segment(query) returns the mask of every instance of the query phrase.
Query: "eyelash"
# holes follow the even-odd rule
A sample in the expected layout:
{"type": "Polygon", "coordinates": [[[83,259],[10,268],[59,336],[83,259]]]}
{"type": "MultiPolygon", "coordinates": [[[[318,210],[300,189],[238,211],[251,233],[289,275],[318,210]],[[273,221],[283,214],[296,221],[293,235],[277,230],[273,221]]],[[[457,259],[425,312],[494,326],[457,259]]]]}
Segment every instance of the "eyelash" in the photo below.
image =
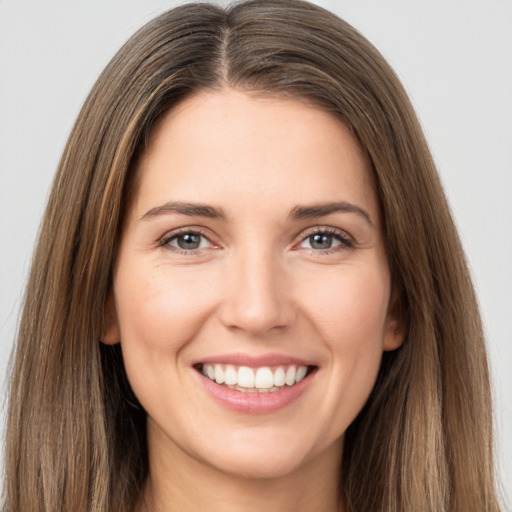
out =
{"type": "MultiPolygon", "coordinates": [[[[300,241],[294,245],[294,249],[298,250],[302,244],[315,235],[329,236],[341,243],[339,245],[325,249],[305,248],[316,254],[326,254],[348,249],[353,248],[354,244],[353,239],[345,232],[336,228],[326,227],[316,227],[308,230],[304,233],[302,233],[300,241]]],[[[184,235],[198,236],[205,239],[216,248],[218,248],[211,240],[209,236],[197,228],[182,228],[171,233],[160,240],[159,246],[166,248],[178,254],[189,255],[193,255],[205,249],[200,247],[196,249],[184,249],[170,245],[170,242],[184,235]]]]}
{"type": "Polygon", "coordinates": [[[308,250],[316,254],[327,254],[343,250],[354,248],[354,241],[346,232],[332,227],[314,227],[302,234],[301,235],[301,241],[294,247],[298,247],[309,239],[315,235],[329,236],[341,243],[340,245],[324,249],[319,249],[309,248],[308,250]]]}
{"type": "Polygon", "coordinates": [[[184,235],[193,235],[201,237],[207,240],[211,244],[215,246],[215,244],[211,241],[210,237],[200,230],[196,228],[182,228],[171,233],[163,238],[159,243],[159,245],[170,250],[179,254],[188,255],[193,255],[204,249],[200,248],[196,249],[184,249],[170,245],[170,242],[184,235]]]}

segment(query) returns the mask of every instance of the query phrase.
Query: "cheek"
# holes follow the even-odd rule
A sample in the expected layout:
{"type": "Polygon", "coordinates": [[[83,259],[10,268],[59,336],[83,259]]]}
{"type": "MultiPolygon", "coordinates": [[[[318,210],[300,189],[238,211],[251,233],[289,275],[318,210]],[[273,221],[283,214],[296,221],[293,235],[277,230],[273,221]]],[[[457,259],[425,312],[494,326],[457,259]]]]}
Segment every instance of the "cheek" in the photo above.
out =
{"type": "Polygon", "coordinates": [[[331,441],[342,435],[364,406],[374,386],[382,358],[389,292],[389,287],[385,272],[359,272],[352,268],[350,272],[340,273],[325,282],[324,293],[311,297],[311,313],[312,323],[326,350],[325,373],[327,379],[326,392],[318,406],[319,414],[330,419],[325,423],[324,438],[331,441]]]}
{"type": "Polygon", "coordinates": [[[157,358],[163,355],[176,355],[179,351],[196,333],[207,319],[213,300],[207,286],[197,287],[201,277],[186,269],[176,272],[161,266],[153,269],[148,268],[146,273],[142,268],[132,265],[120,266],[117,273],[115,286],[116,306],[123,348],[126,353],[127,349],[139,352],[141,356],[147,351],[147,355],[153,354],[157,358]],[[130,272],[125,271],[129,268],[130,272]]]}
{"type": "Polygon", "coordinates": [[[352,267],[335,271],[330,275],[326,275],[322,281],[316,280],[316,293],[308,292],[308,297],[310,315],[316,327],[333,350],[365,351],[372,346],[377,345],[381,348],[384,337],[388,303],[390,290],[387,270],[368,271],[368,269],[352,267]]]}
{"type": "Polygon", "coordinates": [[[165,266],[144,267],[140,262],[129,264],[127,259],[119,263],[115,277],[114,290],[124,364],[130,384],[135,394],[150,416],[165,414],[171,418],[176,408],[169,407],[167,394],[161,394],[157,390],[168,390],[179,385],[187,368],[182,364],[184,350],[194,338],[207,320],[212,306],[213,298],[199,281],[201,277],[185,270],[175,272],[165,266]],[[199,294],[198,286],[203,289],[199,294]]]}
{"type": "Polygon", "coordinates": [[[387,311],[390,291],[387,268],[352,268],[337,272],[324,281],[323,292],[310,297],[310,318],[329,354],[328,364],[332,370],[333,387],[350,393],[356,403],[365,400],[373,385],[380,365],[386,328],[387,311]]]}

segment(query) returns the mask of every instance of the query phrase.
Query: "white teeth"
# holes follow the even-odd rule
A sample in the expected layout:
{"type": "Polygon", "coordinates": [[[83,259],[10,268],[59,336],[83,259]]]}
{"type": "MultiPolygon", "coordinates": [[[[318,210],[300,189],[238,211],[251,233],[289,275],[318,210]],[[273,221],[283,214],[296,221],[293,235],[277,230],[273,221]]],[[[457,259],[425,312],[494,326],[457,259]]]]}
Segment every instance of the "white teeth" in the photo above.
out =
{"type": "Polygon", "coordinates": [[[215,381],[219,384],[223,384],[225,382],[224,371],[221,366],[222,365],[215,365],[214,368],[215,381]]]}
{"type": "Polygon", "coordinates": [[[282,366],[276,368],[262,367],[255,369],[249,367],[243,366],[237,368],[233,365],[209,364],[204,364],[201,369],[202,373],[210,379],[218,384],[223,384],[233,389],[246,392],[272,392],[277,391],[285,386],[292,386],[305,378],[308,369],[307,366],[301,366],[291,365],[286,368],[282,366]]]}
{"type": "Polygon", "coordinates": [[[247,388],[254,388],[255,381],[255,377],[254,373],[252,369],[248,367],[241,366],[238,371],[237,382],[239,386],[247,388]]]}
{"type": "Polygon", "coordinates": [[[296,373],[295,382],[297,383],[304,379],[304,378],[306,375],[307,371],[307,367],[303,366],[299,366],[296,373]]]}
{"type": "MultiPolygon", "coordinates": [[[[236,385],[237,383],[237,372],[235,368],[231,365],[227,365],[225,368],[224,375],[225,383],[228,385],[236,385]]],[[[218,366],[220,365],[215,365],[218,366]]]]}
{"type": "Polygon", "coordinates": [[[255,380],[255,387],[259,389],[269,388],[273,387],[274,383],[274,376],[270,368],[266,367],[262,367],[257,370],[255,380]]]}
{"type": "Polygon", "coordinates": [[[286,385],[291,386],[295,384],[296,372],[296,367],[292,365],[288,369],[285,376],[285,381],[286,385]]]}
{"type": "Polygon", "coordinates": [[[280,366],[275,370],[274,377],[274,385],[277,386],[284,386],[286,382],[285,381],[285,373],[284,368],[280,366]]]}

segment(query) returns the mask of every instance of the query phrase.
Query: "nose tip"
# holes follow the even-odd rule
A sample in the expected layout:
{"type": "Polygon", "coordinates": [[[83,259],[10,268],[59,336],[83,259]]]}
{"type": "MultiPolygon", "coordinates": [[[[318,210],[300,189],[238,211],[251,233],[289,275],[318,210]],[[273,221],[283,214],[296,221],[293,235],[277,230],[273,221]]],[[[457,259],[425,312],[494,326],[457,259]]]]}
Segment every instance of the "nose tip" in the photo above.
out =
{"type": "Polygon", "coordinates": [[[284,329],[292,323],[295,317],[295,310],[289,291],[290,291],[285,274],[273,261],[264,261],[260,258],[256,264],[252,264],[247,260],[239,266],[238,271],[232,272],[227,284],[227,289],[222,309],[221,316],[224,325],[232,329],[238,329],[253,335],[262,334],[272,331],[284,329]]]}

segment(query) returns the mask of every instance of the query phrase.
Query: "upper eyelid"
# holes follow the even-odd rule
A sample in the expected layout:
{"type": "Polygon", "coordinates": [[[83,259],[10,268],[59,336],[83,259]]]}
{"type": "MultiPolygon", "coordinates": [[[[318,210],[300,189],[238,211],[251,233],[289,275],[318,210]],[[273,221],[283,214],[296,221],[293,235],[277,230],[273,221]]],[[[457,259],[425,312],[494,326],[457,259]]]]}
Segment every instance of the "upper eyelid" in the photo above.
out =
{"type": "Polygon", "coordinates": [[[354,237],[347,231],[343,229],[330,226],[315,226],[306,229],[300,232],[297,236],[298,239],[302,240],[316,233],[334,235],[338,235],[344,238],[348,238],[354,242],[354,237]]]}
{"type": "Polygon", "coordinates": [[[312,226],[307,228],[302,231],[302,233],[319,232],[324,232],[343,233],[347,233],[346,230],[339,228],[331,226],[325,225],[320,225],[318,226],[312,226]]]}
{"type": "Polygon", "coordinates": [[[217,245],[213,238],[215,238],[208,233],[202,228],[197,226],[185,227],[179,228],[169,231],[161,237],[159,239],[159,245],[165,245],[171,240],[179,236],[184,234],[191,233],[199,235],[203,237],[208,240],[212,244],[217,245]]]}
{"type": "Polygon", "coordinates": [[[303,249],[307,251],[314,251],[315,254],[319,254],[336,253],[340,250],[354,249],[357,246],[356,241],[346,230],[329,226],[315,226],[302,231],[298,236],[298,240],[293,245],[293,250],[303,249]],[[300,248],[300,247],[308,238],[315,234],[321,234],[331,236],[338,238],[340,245],[325,249],[300,248]]]}

